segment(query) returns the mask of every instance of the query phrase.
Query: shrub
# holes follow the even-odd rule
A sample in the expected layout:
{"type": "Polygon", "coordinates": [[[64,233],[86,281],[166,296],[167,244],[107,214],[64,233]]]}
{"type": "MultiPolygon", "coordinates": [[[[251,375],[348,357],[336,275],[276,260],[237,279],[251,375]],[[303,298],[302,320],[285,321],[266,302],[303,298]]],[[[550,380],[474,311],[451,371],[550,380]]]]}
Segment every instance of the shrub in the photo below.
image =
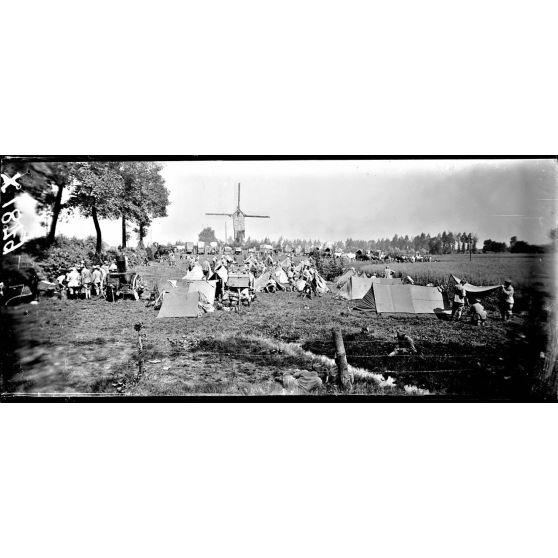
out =
{"type": "Polygon", "coordinates": [[[321,276],[327,281],[332,281],[343,273],[344,269],[341,260],[328,257],[329,258],[324,258],[319,255],[314,255],[316,262],[316,267],[321,276]]]}

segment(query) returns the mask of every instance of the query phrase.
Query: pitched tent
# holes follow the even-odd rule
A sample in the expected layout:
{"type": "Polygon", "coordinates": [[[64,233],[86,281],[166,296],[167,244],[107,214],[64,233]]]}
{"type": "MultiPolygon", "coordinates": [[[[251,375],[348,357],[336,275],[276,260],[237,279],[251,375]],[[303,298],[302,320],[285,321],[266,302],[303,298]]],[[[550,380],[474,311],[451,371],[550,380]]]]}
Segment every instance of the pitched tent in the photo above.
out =
{"type": "Polygon", "coordinates": [[[353,300],[362,299],[370,289],[373,281],[372,278],[362,277],[352,275],[338,293],[341,297],[347,300],[353,300]]]}
{"type": "Polygon", "coordinates": [[[272,274],[268,271],[266,271],[259,277],[255,279],[254,284],[254,289],[258,292],[262,291],[265,286],[269,280],[272,274]]]}
{"type": "Polygon", "coordinates": [[[353,309],[354,311],[371,312],[376,313],[377,311],[373,288],[371,287],[364,297],[357,302],[353,309]]]}
{"type": "Polygon", "coordinates": [[[285,271],[289,269],[291,265],[291,259],[288,257],[287,256],[280,264],[281,266],[285,271]]]}
{"type": "Polygon", "coordinates": [[[187,273],[182,279],[192,281],[196,280],[200,280],[204,278],[202,267],[198,265],[197,265],[192,268],[192,270],[187,273]]]}
{"type": "Polygon", "coordinates": [[[164,298],[157,318],[193,317],[198,317],[198,312],[199,292],[188,292],[189,288],[186,286],[181,286],[167,293],[164,298]]]}
{"type": "Polygon", "coordinates": [[[318,293],[322,294],[328,292],[329,290],[325,281],[321,275],[316,271],[315,272],[317,288],[316,289],[318,293]]]}
{"type": "Polygon", "coordinates": [[[351,268],[344,273],[339,277],[336,280],[336,284],[337,288],[342,288],[350,277],[351,277],[355,274],[355,270],[351,268]]]}
{"type": "MultiPolygon", "coordinates": [[[[373,283],[372,290],[377,313],[408,313],[413,314],[436,313],[443,312],[445,308],[442,293],[437,287],[429,287],[413,285],[387,285],[379,283],[373,283]]],[[[370,296],[367,296],[367,305],[371,306],[370,296]]],[[[360,310],[366,310],[366,308],[357,308],[360,310]]]]}
{"type": "Polygon", "coordinates": [[[217,281],[210,281],[200,280],[198,281],[192,281],[187,283],[188,289],[188,293],[200,292],[204,295],[208,302],[206,303],[213,304],[215,300],[215,296],[216,288],[217,281]]]}
{"type": "Polygon", "coordinates": [[[216,275],[226,284],[228,280],[228,269],[223,266],[221,266],[215,270],[215,275],[216,275]]]}
{"type": "Polygon", "coordinates": [[[275,269],[274,274],[274,279],[279,283],[284,284],[288,284],[288,278],[285,272],[282,268],[278,267],[280,268],[275,269]]]}
{"type": "MultiPolygon", "coordinates": [[[[482,297],[487,295],[499,289],[500,289],[501,285],[483,286],[475,286],[467,282],[464,286],[466,292],[468,296],[472,295],[476,297],[482,297]]],[[[462,280],[452,274],[451,277],[456,283],[460,283],[462,280]]]]}

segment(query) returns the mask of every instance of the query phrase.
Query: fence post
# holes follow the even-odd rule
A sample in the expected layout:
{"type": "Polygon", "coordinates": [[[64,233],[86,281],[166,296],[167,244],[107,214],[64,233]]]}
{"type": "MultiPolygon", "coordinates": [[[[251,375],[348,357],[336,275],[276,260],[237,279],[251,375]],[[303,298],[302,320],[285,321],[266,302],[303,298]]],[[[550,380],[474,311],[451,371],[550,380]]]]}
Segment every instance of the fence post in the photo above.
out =
{"type": "Polygon", "coordinates": [[[337,366],[337,372],[336,383],[340,388],[345,390],[350,389],[353,383],[353,376],[349,371],[341,329],[340,327],[334,327],[332,331],[336,354],[335,355],[335,359],[337,366]]]}

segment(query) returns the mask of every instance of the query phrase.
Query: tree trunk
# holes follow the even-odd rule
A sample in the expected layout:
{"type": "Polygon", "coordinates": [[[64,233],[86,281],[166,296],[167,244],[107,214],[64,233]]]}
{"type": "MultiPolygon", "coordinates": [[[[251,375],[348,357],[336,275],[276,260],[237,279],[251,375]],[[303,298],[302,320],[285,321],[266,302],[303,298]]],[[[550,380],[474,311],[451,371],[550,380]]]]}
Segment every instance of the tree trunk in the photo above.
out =
{"type": "Polygon", "coordinates": [[[56,228],[58,219],[61,211],[62,201],[62,196],[64,188],[64,184],[58,184],[58,190],[56,196],[55,202],[53,208],[52,220],[49,232],[48,231],[47,240],[48,244],[52,244],[55,240],[56,228]]]}
{"type": "Polygon", "coordinates": [[[122,213],[122,242],[121,244],[122,248],[126,248],[127,235],[126,228],[126,221],[124,213],[122,213]]]}
{"type": "Polygon", "coordinates": [[[97,255],[100,255],[102,251],[102,235],[101,230],[95,205],[93,205],[92,210],[92,216],[94,223],[97,237],[96,242],[96,251],[97,255]]]}
{"type": "Polygon", "coordinates": [[[138,247],[143,248],[144,248],[144,244],[143,239],[145,238],[146,234],[145,225],[142,223],[139,224],[138,237],[139,235],[138,247]]]}

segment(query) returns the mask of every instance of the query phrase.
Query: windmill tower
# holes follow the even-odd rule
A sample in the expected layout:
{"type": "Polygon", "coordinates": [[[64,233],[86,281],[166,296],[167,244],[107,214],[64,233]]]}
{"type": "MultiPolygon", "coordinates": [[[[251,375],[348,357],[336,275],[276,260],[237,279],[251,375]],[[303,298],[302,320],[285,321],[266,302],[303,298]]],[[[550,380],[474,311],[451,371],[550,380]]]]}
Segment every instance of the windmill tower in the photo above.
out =
{"type": "Polygon", "coordinates": [[[258,215],[249,215],[244,213],[240,208],[240,183],[238,183],[238,194],[237,207],[233,214],[221,213],[206,213],[206,215],[233,217],[234,241],[236,245],[243,245],[245,238],[245,218],[270,218],[270,216],[258,215]]]}

